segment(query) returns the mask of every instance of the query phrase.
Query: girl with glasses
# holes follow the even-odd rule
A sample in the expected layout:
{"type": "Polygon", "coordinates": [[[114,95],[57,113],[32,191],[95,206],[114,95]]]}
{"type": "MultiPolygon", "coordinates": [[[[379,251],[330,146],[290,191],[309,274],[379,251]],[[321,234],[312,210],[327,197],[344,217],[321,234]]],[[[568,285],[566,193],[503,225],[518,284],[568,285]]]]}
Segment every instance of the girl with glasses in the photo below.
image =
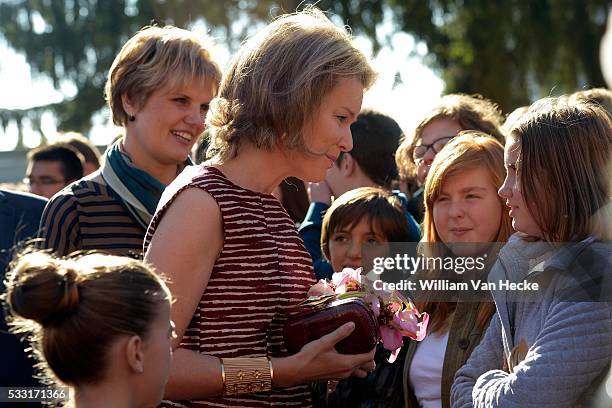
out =
{"type": "Polygon", "coordinates": [[[462,94],[450,94],[443,97],[435,107],[425,115],[416,128],[411,136],[406,138],[400,145],[395,155],[400,177],[400,189],[407,193],[411,193],[412,197],[407,207],[417,222],[422,223],[424,212],[423,193],[426,177],[436,155],[446,144],[462,130],[478,130],[490,135],[502,143],[505,140],[500,128],[502,121],[501,113],[494,103],[481,97],[462,94]],[[408,191],[408,184],[416,184],[416,191],[408,191]]]}

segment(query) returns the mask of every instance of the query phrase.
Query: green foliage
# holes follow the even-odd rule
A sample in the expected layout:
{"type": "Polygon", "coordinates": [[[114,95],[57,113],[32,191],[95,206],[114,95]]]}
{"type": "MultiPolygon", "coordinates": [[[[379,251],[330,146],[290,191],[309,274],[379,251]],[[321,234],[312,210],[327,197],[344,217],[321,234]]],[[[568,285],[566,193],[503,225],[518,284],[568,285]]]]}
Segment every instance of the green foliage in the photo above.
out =
{"type": "MultiPolygon", "coordinates": [[[[549,94],[570,93],[585,87],[606,87],[599,65],[599,45],[606,26],[606,19],[612,3],[608,0],[383,0],[393,18],[395,29],[412,34],[427,45],[430,54],[425,61],[439,73],[446,83],[446,92],[479,93],[499,103],[503,110],[508,111],[549,94]]],[[[351,22],[351,26],[377,40],[374,29],[382,23],[381,2],[341,0],[337,2],[328,2],[333,9],[351,22]],[[360,19],[359,14],[370,17],[360,19]]]]}
{"type": "Polygon", "coordinates": [[[33,120],[39,119],[41,110],[49,109],[57,115],[61,129],[85,132],[89,129],[91,115],[104,105],[103,88],[107,71],[115,55],[128,36],[158,16],[154,12],[126,14],[126,2],[113,0],[84,1],[80,0],[63,1],[55,0],[19,0],[0,3],[0,32],[12,47],[25,55],[35,74],[49,76],[57,89],[64,80],[75,85],[77,92],[75,96],[61,103],[35,108],[33,113],[21,112],[33,120]]]}
{"type": "MultiPolygon", "coordinates": [[[[356,32],[372,38],[375,51],[385,42],[376,33],[386,16],[391,16],[394,28],[411,34],[427,45],[429,54],[424,60],[440,74],[446,83],[446,92],[480,93],[496,101],[507,111],[551,93],[572,92],[581,87],[605,86],[598,62],[599,43],[604,31],[611,0],[325,0],[317,2],[320,8],[329,10],[338,15],[356,32]]],[[[313,1],[280,0],[0,0],[0,33],[11,47],[24,54],[35,74],[48,76],[58,88],[63,81],[74,83],[77,93],[63,102],[23,111],[0,110],[0,126],[5,126],[9,120],[18,120],[28,116],[38,127],[42,111],[49,110],[56,114],[60,129],[87,132],[91,125],[91,115],[104,106],[103,88],[107,73],[114,57],[124,42],[141,27],[152,22],[188,27],[201,18],[218,33],[223,32],[230,49],[235,49],[244,35],[275,15],[290,11],[313,1]]]]}
{"type": "MultiPolygon", "coordinates": [[[[248,20],[265,21],[271,16],[270,9],[275,7],[278,15],[284,10],[295,10],[299,1],[283,1],[284,7],[279,7],[276,1],[238,0],[215,1],[199,0],[0,0],[0,35],[18,52],[24,54],[34,74],[49,77],[57,89],[65,80],[77,88],[77,94],[59,103],[46,105],[26,110],[12,110],[0,109],[0,125],[4,129],[10,120],[16,121],[21,129],[22,119],[27,118],[40,130],[40,115],[47,110],[52,111],[58,119],[58,127],[62,130],[71,130],[86,133],[91,126],[91,116],[104,106],[103,89],[108,71],[115,56],[125,41],[141,27],[153,23],[162,25],[171,24],[184,28],[200,19],[206,20],[209,25],[224,30],[231,46],[237,47],[239,38],[228,34],[234,32],[234,23],[246,15],[248,20]]],[[[251,27],[248,25],[239,31],[241,37],[251,27]]]]}

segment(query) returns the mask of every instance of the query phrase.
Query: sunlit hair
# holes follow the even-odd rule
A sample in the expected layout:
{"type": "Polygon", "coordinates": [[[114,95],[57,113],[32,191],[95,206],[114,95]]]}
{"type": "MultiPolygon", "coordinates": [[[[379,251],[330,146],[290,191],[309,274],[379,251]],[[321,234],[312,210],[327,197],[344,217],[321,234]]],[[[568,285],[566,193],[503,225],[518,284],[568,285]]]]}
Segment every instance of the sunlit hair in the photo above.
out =
{"type": "Polygon", "coordinates": [[[528,111],[529,107],[528,105],[526,106],[522,106],[515,109],[509,114],[507,116],[502,126],[503,133],[507,138],[509,135],[509,131],[512,127],[515,122],[524,114],[528,111]]]}
{"type": "Polygon", "coordinates": [[[211,44],[206,42],[206,38],[201,38],[189,31],[171,26],[160,27],[150,26],[142,29],[126,42],[112,63],[105,87],[105,95],[114,125],[123,126],[127,123],[127,114],[123,106],[122,97],[124,93],[137,107],[142,107],[153,92],[161,88],[176,89],[185,85],[192,81],[210,81],[216,88],[221,78],[221,72],[217,63],[213,59],[210,52],[211,44]]]}
{"type": "Polygon", "coordinates": [[[170,292],[162,280],[140,261],[129,258],[93,253],[69,259],[56,258],[45,252],[29,252],[23,254],[14,261],[8,274],[6,300],[10,312],[9,323],[12,333],[28,333],[35,353],[40,361],[39,366],[47,383],[58,380],[67,385],[95,384],[104,379],[109,365],[109,351],[114,341],[123,335],[138,335],[145,341],[150,334],[153,321],[161,311],[160,306],[169,302],[170,292]]]}
{"type": "Polygon", "coordinates": [[[304,125],[320,106],[322,99],[344,78],[357,78],[366,90],[375,80],[375,74],[365,55],[353,45],[350,34],[343,28],[336,27],[320,10],[308,6],[304,11],[279,17],[244,44],[235,55],[223,77],[217,98],[212,102],[208,122],[212,137],[208,157],[216,155],[221,162],[234,157],[243,143],[249,143],[261,149],[271,150],[278,147],[286,149],[303,149],[304,143],[302,132],[304,125]]]}
{"type": "Polygon", "coordinates": [[[608,89],[604,88],[591,88],[593,89],[584,90],[576,92],[570,95],[570,99],[577,101],[589,102],[592,103],[597,104],[606,109],[608,113],[612,114],[612,91],[608,89]]]}
{"type": "MultiPolygon", "coordinates": [[[[504,157],[504,147],[499,141],[482,132],[470,131],[464,131],[457,137],[451,140],[436,156],[429,171],[424,190],[425,213],[423,224],[423,236],[422,241],[431,243],[442,242],[439,234],[435,227],[433,213],[434,205],[441,194],[445,181],[452,177],[468,170],[481,168],[486,170],[496,191],[501,187],[505,178],[504,157]]],[[[505,242],[513,232],[511,220],[505,208],[504,200],[498,196],[503,215],[499,222],[498,234],[495,238],[495,242],[505,242]]]]}
{"type": "Polygon", "coordinates": [[[503,118],[497,105],[491,101],[479,95],[449,94],[442,97],[436,106],[423,117],[412,134],[407,136],[400,145],[395,156],[399,174],[401,180],[409,180],[416,177],[416,166],[413,159],[413,153],[417,144],[421,139],[424,128],[436,119],[447,119],[456,120],[463,130],[475,130],[483,132],[496,139],[503,144],[505,139],[501,127],[503,118]]]}
{"type": "Polygon", "coordinates": [[[516,164],[521,191],[528,210],[542,232],[542,238],[551,242],[573,242],[581,240],[590,235],[609,240],[612,233],[610,199],[612,136],[612,120],[610,114],[600,106],[569,98],[545,98],[533,104],[511,129],[511,137],[516,138],[519,146],[519,158],[516,164]]]}
{"type": "MultiPolygon", "coordinates": [[[[424,189],[425,212],[423,224],[423,235],[422,242],[431,243],[443,243],[434,223],[434,205],[441,194],[444,184],[449,178],[474,169],[485,169],[496,191],[501,187],[505,178],[504,157],[504,147],[499,141],[484,133],[473,131],[464,131],[449,142],[435,158],[430,169],[424,189]]],[[[427,295],[422,301],[418,302],[419,310],[426,310],[432,317],[430,324],[430,331],[436,332],[446,328],[448,320],[455,308],[455,303],[437,302],[429,301],[427,295]]],[[[511,221],[503,200],[498,196],[499,204],[502,209],[497,232],[494,242],[505,242],[513,232],[511,221]]],[[[476,319],[477,326],[484,330],[495,310],[494,303],[483,302],[479,307],[476,319]]],[[[445,246],[439,245],[426,246],[430,252],[437,250],[441,253],[428,253],[428,256],[445,256],[441,252],[445,246]]],[[[493,255],[489,259],[496,259],[493,255]]]]}
{"type": "Polygon", "coordinates": [[[346,192],[334,201],[325,214],[322,225],[321,236],[321,249],[327,259],[331,259],[329,249],[329,241],[334,233],[341,230],[351,231],[365,217],[369,222],[371,230],[379,232],[388,242],[407,242],[409,235],[409,226],[402,203],[399,197],[387,191],[372,187],[362,187],[346,192]]]}

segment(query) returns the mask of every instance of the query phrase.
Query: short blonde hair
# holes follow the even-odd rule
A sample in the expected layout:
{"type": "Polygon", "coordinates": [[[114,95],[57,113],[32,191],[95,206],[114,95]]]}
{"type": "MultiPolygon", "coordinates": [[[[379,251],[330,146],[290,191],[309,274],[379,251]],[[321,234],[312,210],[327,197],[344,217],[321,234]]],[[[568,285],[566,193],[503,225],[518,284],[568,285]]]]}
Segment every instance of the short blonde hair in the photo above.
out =
{"type": "Polygon", "coordinates": [[[288,149],[301,149],[304,145],[302,130],[303,126],[319,107],[323,97],[343,78],[356,77],[366,89],[370,87],[376,76],[365,55],[352,44],[351,36],[347,31],[336,26],[320,10],[308,6],[304,11],[279,17],[243,45],[232,60],[222,80],[218,97],[212,102],[208,122],[211,138],[208,156],[215,156],[222,161],[236,156],[242,143],[250,143],[259,148],[270,150],[276,147],[288,149]]]}
{"type": "Polygon", "coordinates": [[[125,126],[128,116],[123,106],[122,95],[126,94],[137,106],[143,106],[153,92],[167,86],[171,88],[177,87],[195,79],[203,81],[209,80],[218,85],[221,77],[221,72],[217,63],[213,60],[209,50],[210,45],[189,31],[171,26],[160,27],[150,26],[142,29],[126,42],[114,60],[109,72],[105,88],[105,97],[111,112],[113,123],[119,126],[125,126]]]}
{"type": "Polygon", "coordinates": [[[519,181],[526,205],[542,232],[545,240],[552,242],[572,242],[582,240],[590,234],[602,239],[611,239],[611,221],[610,190],[612,147],[612,117],[602,106],[571,98],[543,98],[533,104],[525,114],[513,124],[510,135],[518,141],[520,149],[517,167],[519,181]]]}
{"type": "Polygon", "coordinates": [[[438,103],[419,123],[412,134],[403,140],[395,154],[400,180],[409,180],[416,177],[416,166],[413,159],[413,153],[417,142],[421,139],[424,128],[436,119],[447,119],[456,120],[463,130],[476,130],[486,133],[503,144],[505,139],[501,129],[503,117],[499,108],[495,103],[478,95],[470,95],[457,93],[443,96],[438,103]]]}

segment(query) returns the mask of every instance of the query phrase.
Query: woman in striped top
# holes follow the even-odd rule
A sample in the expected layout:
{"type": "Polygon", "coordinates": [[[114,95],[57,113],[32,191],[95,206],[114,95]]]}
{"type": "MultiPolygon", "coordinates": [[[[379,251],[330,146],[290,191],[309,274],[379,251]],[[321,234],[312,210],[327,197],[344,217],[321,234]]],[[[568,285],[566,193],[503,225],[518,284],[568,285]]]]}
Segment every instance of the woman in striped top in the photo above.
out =
{"type": "Polygon", "coordinates": [[[165,397],[167,406],[228,406],[232,407],[293,406],[311,406],[310,393],[306,383],[318,379],[363,376],[373,367],[373,352],[356,355],[340,355],[333,346],[352,331],[352,322],[308,344],[296,355],[288,356],[282,337],[282,328],[290,307],[305,299],[308,288],[315,282],[311,261],[291,219],[271,193],[282,180],[292,175],[310,181],[320,181],[342,151],[349,151],[352,146],[350,127],[361,107],[363,92],[373,81],[375,74],[363,54],[354,47],[348,34],[334,25],[317,9],[309,8],[302,12],[280,17],[243,45],[232,61],[222,80],[218,97],[212,102],[209,120],[211,136],[210,160],[197,167],[187,169],[166,189],[145,238],[145,259],[170,278],[170,288],[176,300],[171,310],[178,337],[174,343],[175,353],[165,397]]]}
{"type": "Polygon", "coordinates": [[[60,255],[67,255],[78,250],[100,250],[117,255],[127,255],[141,258],[143,237],[164,189],[189,162],[190,149],[204,129],[204,119],[210,102],[216,93],[221,74],[217,64],[212,59],[206,44],[191,32],[171,26],[144,28],[126,42],[111,66],[105,92],[113,122],[125,128],[125,135],[107,150],[101,169],[67,187],[52,198],[42,216],[41,233],[45,246],[60,255]]]}

